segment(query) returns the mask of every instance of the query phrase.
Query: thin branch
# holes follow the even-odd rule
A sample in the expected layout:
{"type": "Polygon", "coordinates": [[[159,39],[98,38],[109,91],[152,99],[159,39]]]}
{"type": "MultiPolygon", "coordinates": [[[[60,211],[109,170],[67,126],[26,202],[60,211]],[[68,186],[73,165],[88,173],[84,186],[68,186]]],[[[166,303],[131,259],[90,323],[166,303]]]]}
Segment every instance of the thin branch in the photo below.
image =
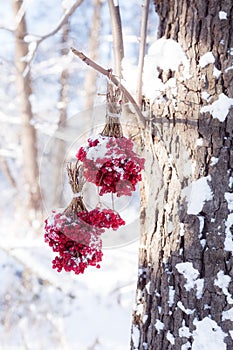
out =
{"type": "Polygon", "coordinates": [[[139,105],[140,107],[142,103],[142,78],[144,63],[145,52],[146,48],[146,44],[147,30],[148,20],[149,6],[150,0],[145,0],[143,5],[142,6],[142,20],[141,24],[140,43],[139,53],[138,74],[137,87],[136,98],[139,105]]]}
{"type": "Polygon", "coordinates": [[[4,157],[0,156],[0,167],[6,178],[8,182],[12,187],[16,188],[16,182],[10,169],[6,159],[4,157]]]}
{"type": "Polygon", "coordinates": [[[110,81],[120,89],[125,96],[131,103],[133,105],[138,116],[138,120],[139,124],[143,124],[144,127],[145,125],[145,118],[136,102],[132,96],[128,91],[120,82],[116,76],[112,74],[112,70],[110,69],[107,70],[93,61],[81,52],[76,49],[72,47],[71,48],[72,52],[77,56],[85,63],[103,75],[108,77],[110,81]]]}
{"type": "Polygon", "coordinates": [[[113,41],[113,50],[114,54],[115,66],[116,75],[122,78],[122,69],[121,65],[124,54],[123,38],[122,31],[121,19],[120,14],[120,10],[118,2],[116,4],[114,0],[108,0],[109,11],[110,13],[112,31],[113,41]]]}
{"type": "Polygon", "coordinates": [[[74,12],[77,8],[78,7],[80,6],[83,1],[84,0],[81,0],[77,1],[71,6],[69,10],[65,12],[65,13],[56,27],[56,28],[47,34],[43,36],[38,40],[38,44],[42,41],[55,34],[68,22],[69,18],[74,12]]]}
{"type": "Polygon", "coordinates": [[[3,27],[5,26],[0,26],[0,30],[4,30],[10,32],[10,33],[14,33],[15,31],[15,29],[11,28],[3,27]]]}
{"type": "MultiPolygon", "coordinates": [[[[60,21],[54,29],[50,32],[40,37],[36,40],[35,41],[35,46],[32,53],[31,52],[30,58],[27,63],[30,64],[34,57],[39,45],[45,40],[50,37],[54,35],[66,24],[67,24],[70,17],[81,4],[84,1],[82,0],[78,0],[80,1],[76,1],[70,8],[70,9],[65,12],[60,21]]],[[[33,37],[35,37],[34,34],[33,37]]]]}

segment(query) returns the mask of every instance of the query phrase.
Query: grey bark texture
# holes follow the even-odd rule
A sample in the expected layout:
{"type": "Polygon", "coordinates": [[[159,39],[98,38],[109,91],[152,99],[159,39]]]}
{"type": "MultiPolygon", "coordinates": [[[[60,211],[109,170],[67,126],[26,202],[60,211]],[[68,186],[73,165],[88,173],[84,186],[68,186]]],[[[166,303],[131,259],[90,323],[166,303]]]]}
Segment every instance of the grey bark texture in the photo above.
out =
{"type": "Polygon", "coordinates": [[[144,133],[146,166],[141,195],[141,238],[139,256],[139,267],[135,309],[133,315],[131,349],[163,350],[168,349],[180,350],[192,349],[195,336],[196,324],[207,317],[215,322],[225,334],[224,340],[227,350],[233,349],[233,341],[229,331],[233,330],[232,320],[223,317],[223,312],[232,309],[233,279],[233,263],[232,250],[226,247],[226,235],[232,241],[232,227],[227,227],[227,223],[232,211],[225,194],[232,194],[233,158],[233,111],[231,107],[226,118],[223,122],[208,113],[200,113],[201,107],[216,101],[221,93],[233,98],[233,70],[228,68],[232,66],[233,28],[233,6],[231,0],[216,1],[185,0],[155,1],[156,11],[160,17],[158,36],[177,41],[182,47],[190,63],[190,79],[182,79],[184,67],[180,66],[179,72],[161,70],[159,77],[164,84],[171,77],[176,78],[177,94],[175,100],[167,89],[164,93],[163,100],[155,101],[152,107],[152,121],[144,133]],[[189,185],[193,182],[204,178],[212,193],[199,212],[192,214],[188,213],[188,201],[200,195],[191,192],[189,185]],[[197,273],[190,286],[185,275],[179,272],[177,266],[181,263],[190,263],[197,273]],[[216,61],[202,68],[199,64],[200,57],[209,51],[213,53],[216,61]],[[222,289],[218,281],[221,275],[228,281],[226,290],[222,289]],[[227,12],[227,18],[223,21],[219,17],[219,11],[227,12]],[[210,94],[208,102],[201,96],[205,90],[210,94]],[[221,73],[217,78],[213,73],[216,67],[221,73]],[[182,333],[182,329],[186,329],[186,333],[182,333]]]}

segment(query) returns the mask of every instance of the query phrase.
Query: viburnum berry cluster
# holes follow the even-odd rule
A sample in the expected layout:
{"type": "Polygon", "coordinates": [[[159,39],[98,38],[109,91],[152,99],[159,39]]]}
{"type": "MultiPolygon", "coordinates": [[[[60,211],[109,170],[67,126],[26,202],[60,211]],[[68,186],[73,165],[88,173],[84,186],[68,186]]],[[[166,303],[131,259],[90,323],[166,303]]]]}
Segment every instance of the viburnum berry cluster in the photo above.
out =
{"type": "Polygon", "coordinates": [[[76,274],[83,273],[88,266],[93,266],[100,267],[99,263],[102,259],[103,254],[102,251],[102,243],[99,235],[104,232],[101,229],[91,226],[81,219],[67,216],[63,213],[55,213],[45,220],[45,242],[47,242],[54,252],[59,253],[52,262],[52,267],[60,272],[63,268],[66,272],[73,270],[76,274]]]}
{"type": "Polygon", "coordinates": [[[48,243],[52,250],[58,254],[52,262],[52,267],[59,272],[63,269],[66,271],[74,271],[76,274],[83,273],[88,266],[93,266],[100,267],[99,262],[101,262],[103,257],[101,235],[105,228],[110,229],[117,230],[120,226],[125,225],[125,222],[118,213],[111,209],[102,208],[98,207],[88,212],[79,193],[83,185],[80,179],[80,167],[73,167],[69,166],[67,170],[74,196],[69,206],[62,212],[53,211],[52,215],[45,220],[45,242],[48,243]]]}
{"type": "Polygon", "coordinates": [[[108,193],[115,193],[119,197],[125,195],[130,196],[136,188],[136,184],[142,179],[141,172],[144,168],[144,159],[137,156],[137,155],[133,150],[133,142],[129,139],[125,137],[116,137],[99,135],[88,139],[88,145],[79,149],[76,156],[83,164],[83,168],[85,179],[99,187],[99,194],[102,195],[108,193]]]}
{"type": "Polygon", "coordinates": [[[125,225],[125,221],[121,218],[119,214],[114,211],[110,209],[104,209],[94,208],[96,209],[89,211],[91,212],[86,212],[84,211],[79,213],[79,218],[81,218],[86,222],[95,227],[100,228],[105,228],[109,229],[110,228],[114,230],[117,230],[120,226],[125,225]]]}
{"type": "Polygon", "coordinates": [[[93,210],[88,211],[82,199],[82,189],[84,184],[84,180],[95,184],[98,188],[98,192],[100,196],[111,193],[113,201],[114,193],[118,197],[125,195],[130,196],[136,189],[136,185],[141,179],[141,172],[144,168],[144,159],[139,157],[133,150],[133,142],[129,139],[123,136],[122,129],[118,117],[113,115],[109,117],[102,133],[96,136],[89,138],[87,146],[80,148],[76,156],[81,164],[81,165],[76,164],[67,168],[69,180],[74,196],[69,206],[62,212],[54,212],[45,222],[45,242],[47,242],[54,252],[59,253],[52,262],[52,267],[59,272],[63,269],[66,271],[74,271],[75,274],[83,273],[88,266],[95,266],[99,268],[103,257],[101,236],[106,229],[116,230],[121,226],[125,225],[125,221],[121,217],[118,212],[112,209],[102,207],[101,203],[93,210]]]}

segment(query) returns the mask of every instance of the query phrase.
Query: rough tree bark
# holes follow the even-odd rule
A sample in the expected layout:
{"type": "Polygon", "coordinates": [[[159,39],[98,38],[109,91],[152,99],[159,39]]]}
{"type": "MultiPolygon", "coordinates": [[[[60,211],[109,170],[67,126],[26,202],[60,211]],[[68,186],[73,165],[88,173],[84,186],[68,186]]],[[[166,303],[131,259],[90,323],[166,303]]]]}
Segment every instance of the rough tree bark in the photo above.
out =
{"type": "MultiPolygon", "coordinates": [[[[133,315],[131,349],[168,350],[207,349],[208,343],[213,344],[213,338],[216,343],[215,349],[233,349],[232,335],[233,251],[232,234],[233,212],[233,109],[229,108],[220,122],[220,115],[224,107],[220,107],[216,116],[200,108],[227,97],[233,98],[232,56],[233,38],[233,6],[231,0],[180,0],[155,1],[156,12],[160,15],[159,37],[176,40],[182,47],[190,63],[190,78],[182,79],[183,67],[177,72],[165,72],[161,70],[159,76],[163,83],[175,77],[177,93],[175,100],[170,97],[168,91],[164,92],[163,100],[155,101],[153,107],[152,133],[147,131],[145,141],[146,169],[142,192],[141,226],[142,230],[139,257],[139,270],[136,297],[136,305],[133,315]],[[200,57],[211,51],[216,61],[202,67],[199,63],[200,57]],[[209,342],[201,343],[205,334],[209,342]],[[206,102],[206,92],[210,95],[206,102]],[[201,338],[200,329],[204,332],[201,338]]],[[[228,100],[229,107],[233,105],[232,100],[228,100]]]]}
{"type": "Polygon", "coordinates": [[[16,19],[15,42],[15,59],[17,87],[17,91],[19,99],[19,113],[22,120],[21,139],[23,155],[23,167],[25,182],[25,187],[27,195],[27,205],[30,209],[37,210],[40,206],[40,192],[38,182],[38,174],[39,176],[37,157],[37,141],[36,132],[34,126],[32,125],[33,115],[30,97],[32,93],[31,85],[30,67],[26,58],[29,51],[29,46],[24,40],[24,38],[27,33],[27,28],[26,24],[25,13],[23,10],[23,1],[19,0],[16,1],[12,0],[12,4],[15,18],[16,19]]]}

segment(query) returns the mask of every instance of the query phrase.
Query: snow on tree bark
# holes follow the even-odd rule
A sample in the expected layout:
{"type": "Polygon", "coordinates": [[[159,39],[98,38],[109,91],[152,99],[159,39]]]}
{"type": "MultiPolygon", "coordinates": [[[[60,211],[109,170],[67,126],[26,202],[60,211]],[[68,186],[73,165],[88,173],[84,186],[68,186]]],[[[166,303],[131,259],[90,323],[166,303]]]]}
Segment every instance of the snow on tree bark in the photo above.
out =
{"type": "MultiPolygon", "coordinates": [[[[145,177],[142,190],[141,233],[138,280],[132,330],[131,349],[148,349],[152,350],[177,349],[211,349],[216,350],[231,349],[233,345],[232,334],[233,253],[232,234],[233,217],[232,210],[233,172],[233,112],[231,100],[233,96],[232,68],[233,27],[232,18],[233,6],[230,0],[190,1],[155,1],[156,12],[160,15],[159,37],[176,41],[180,44],[189,62],[189,74],[183,72],[188,68],[181,64],[178,69],[162,69],[158,67],[158,78],[164,86],[163,94],[153,102],[152,133],[146,135],[144,154],[146,160],[145,177]],[[220,99],[221,93],[226,95],[225,103],[216,105],[214,109],[208,106],[220,99]],[[175,81],[176,92],[171,92],[170,85],[175,81]],[[213,54],[205,57],[200,63],[200,59],[208,52],[213,54]],[[221,112],[227,105],[227,110],[222,118],[221,112]],[[205,106],[209,107],[205,111],[200,109],[205,106]],[[152,152],[153,147],[156,157],[152,152]]],[[[172,60],[176,52],[170,52],[172,60]]]]}

